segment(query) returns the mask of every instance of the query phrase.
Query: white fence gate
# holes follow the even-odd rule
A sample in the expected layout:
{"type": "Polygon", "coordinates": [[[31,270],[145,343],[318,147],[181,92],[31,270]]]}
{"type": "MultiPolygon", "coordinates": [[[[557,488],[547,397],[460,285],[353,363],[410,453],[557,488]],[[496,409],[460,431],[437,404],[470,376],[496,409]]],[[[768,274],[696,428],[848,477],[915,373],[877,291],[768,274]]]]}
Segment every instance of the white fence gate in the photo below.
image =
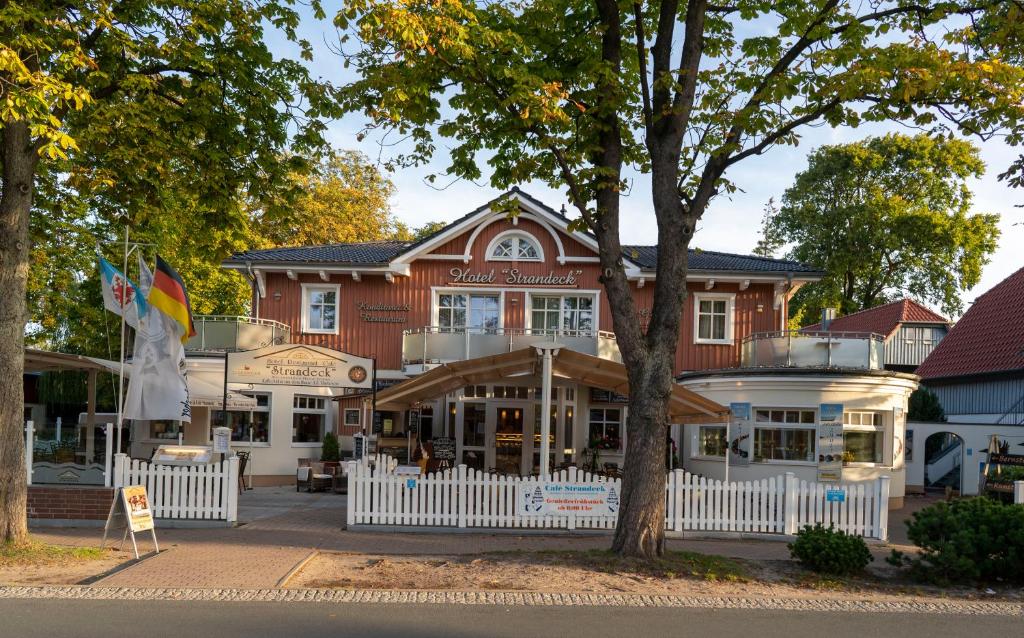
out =
{"type": "Polygon", "coordinates": [[[144,485],[147,489],[154,518],[202,520],[221,520],[233,523],[237,521],[239,459],[235,455],[219,462],[193,466],[180,466],[158,465],[138,459],[129,459],[125,454],[116,454],[114,464],[114,488],[128,485],[144,485]]]}
{"type": "MultiPolygon", "coordinates": [[[[617,516],[525,515],[518,511],[520,494],[545,483],[599,483],[621,494],[621,481],[570,468],[541,477],[498,476],[462,466],[418,477],[394,474],[394,464],[384,457],[372,467],[367,463],[350,462],[347,467],[348,485],[347,524],[509,528],[614,529],[617,516]]],[[[666,480],[666,531],[679,533],[688,531],[793,534],[801,527],[818,523],[870,538],[887,539],[889,483],[887,476],[871,482],[826,485],[798,480],[793,474],[754,481],[724,483],[676,470],[666,480]]]]}

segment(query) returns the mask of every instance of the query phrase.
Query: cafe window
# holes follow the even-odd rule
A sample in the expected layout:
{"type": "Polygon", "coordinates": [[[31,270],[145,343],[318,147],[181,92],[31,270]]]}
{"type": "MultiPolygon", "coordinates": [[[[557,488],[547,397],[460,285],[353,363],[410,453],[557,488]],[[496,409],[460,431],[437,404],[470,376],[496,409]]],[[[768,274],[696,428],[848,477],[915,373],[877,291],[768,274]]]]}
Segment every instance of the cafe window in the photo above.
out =
{"type": "Polygon", "coordinates": [[[270,411],[270,393],[243,392],[243,394],[256,400],[257,405],[251,410],[228,410],[226,423],[224,411],[218,410],[211,410],[211,438],[213,427],[231,427],[231,440],[238,442],[248,442],[252,433],[252,442],[269,443],[271,409],[270,411]]]}
{"type": "Polygon", "coordinates": [[[485,404],[479,403],[466,403],[463,407],[463,446],[476,447],[483,447],[486,443],[486,429],[485,425],[486,417],[486,408],[485,404]]]}
{"type": "Polygon", "coordinates": [[[815,442],[816,431],[814,410],[784,409],[757,409],[755,413],[754,436],[754,460],[763,462],[780,461],[814,462],[815,442]]]}
{"type": "Polygon", "coordinates": [[[486,398],[487,394],[486,385],[476,385],[474,386],[466,386],[463,390],[463,396],[469,398],[486,398]]]}
{"type": "Polygon", "coordinates": [[[862,411],[847,411],[843,413],[844,429],[843,433],[844,447],[843,461],[847,463],[862,463],[881,464],[883,460],[884,430],[881,413],[862,411]]]}
{"type": "Polygon", "coordinates": [[[303,303],[302,314],[302,323],[303,333],[337,334],[338,328],[337,314],[340,285],[322,285],[302,284],[303,303]]]}
{"type": "Polygon", "coordinates": [[[574,296],[532,295],[531,300],[531,332],[535,334],[562,334],[574,336],[592,336],[595,328],[594,298],[590,296],[574,296]]]}
{"type": "Polygon", "coordinates": [[[521,232],[507,231],[495,237],[490,246],[488,253],[488,260],[501,261],[539,261],[543,259],[542,251],[537,241],[531,236],[521,232]]]}
{"type": "Polygon", "coordinates": [[[183,434],[184,430],[181,422],[169,420],[154,420],[150,422],[150,438],[161,440],[170,440],[177,441],[179,433],[183,434]]]}
{"type": "Polygon", "coordinates": [[[622,411],[618,408],[592,408],[589,412],[589,445],[600,449],[615,450],[620,450],[622,445],[622,411]]]}
{"type": "Polygon", "coordinates": [[[699,429],[698,442],[698,456],[724,457],[727,449],[726,428],[723,426],[702,425],[699,429]]]}
{"type": "Polygon", "coordinates": [[[734,295],[696,293],[694,297],[695,301],[694,343],[721,344],[733,343],[733,317],[734,295]]]}
{"type": "Polygon", "coordinates": [[[360,426],[360,414],[361,410],[357,408],[348,408],[344,410],[344,425],[349,426],[360,426]]]}
{"type": "Polygon", "coordinates": [[[295,395],[293,399],[293,424],[292,443],[322,443],[327,421],[327,400],[323,397],[300,395],[295,395]]]}
{"type": "Polygon", "coordinates": [[[475,332],[496,332],[499,326],[500,305],[498,295],[486,295],[455,293],[443,293],[438,295],[437,319],[439,332],[461,332],[466,329],[475,332]]]}

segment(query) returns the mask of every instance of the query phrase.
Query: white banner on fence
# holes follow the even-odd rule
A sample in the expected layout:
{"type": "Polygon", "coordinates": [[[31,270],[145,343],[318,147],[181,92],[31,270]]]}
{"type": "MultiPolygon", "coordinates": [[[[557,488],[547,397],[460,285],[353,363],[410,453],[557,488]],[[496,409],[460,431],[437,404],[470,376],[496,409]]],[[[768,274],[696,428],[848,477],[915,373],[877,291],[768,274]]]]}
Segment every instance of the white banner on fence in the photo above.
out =
{"type": "Polygon", "coordinates": [[[574,515],[578,517],[616,516],[620,503],[619,494],[612,483],[538,483],[520,486],[518,501],[519,514],[531,516],[560,515],[574,515]]]}

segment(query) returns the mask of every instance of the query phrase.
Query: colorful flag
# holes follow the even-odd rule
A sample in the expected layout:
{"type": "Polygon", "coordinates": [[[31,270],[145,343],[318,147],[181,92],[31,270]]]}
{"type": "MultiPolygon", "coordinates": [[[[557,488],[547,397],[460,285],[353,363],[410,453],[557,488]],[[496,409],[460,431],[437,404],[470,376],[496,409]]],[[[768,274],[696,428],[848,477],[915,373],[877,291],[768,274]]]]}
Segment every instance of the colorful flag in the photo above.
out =
{"type": "Polygon", "coordinates": [[[152,284],[147,300],[151,306],[159,309],[178,324],[180,337],[183,343],[196,334],[193,322],[190,303],[185,286],[181,278],[173,268],[157,255],[156,271],[153,277],[152,284]]]}
{"type": "MultiPolygon", "coordinates": [[[[128,419],[191,421],[191,414],[183,342],[179,337],[181,328],[175,319],[167,315],[152,303],[149,310],[139,323],[136,333],[129,384],[123,414],[128,419]]],[[[152,293],[153,275],[140,256],[139,293],[152,293]]]]}
{"type": "Polygon", "coordinates": [[[105,308],[124,318],[125,322],[130,326],[137,329],[140,317],[144,316],[147,311],[147,305],[145,297],[139,294],[138,289],[133,282],[101,256],[99,257],[100,265],[101,285],[105,308]]]}

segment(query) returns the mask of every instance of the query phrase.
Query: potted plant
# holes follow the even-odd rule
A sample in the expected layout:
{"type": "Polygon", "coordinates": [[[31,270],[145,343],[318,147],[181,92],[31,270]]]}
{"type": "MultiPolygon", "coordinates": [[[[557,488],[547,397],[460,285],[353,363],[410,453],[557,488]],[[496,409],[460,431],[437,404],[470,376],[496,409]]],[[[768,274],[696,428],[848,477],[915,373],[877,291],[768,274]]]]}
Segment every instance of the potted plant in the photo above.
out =
{"type": "Polygon", "coordinates": [[[327,432],[323,438],[321,454],[321,461],[324,465],[325,470],[329,473],[334,473],[334,468],[340,467],[340,449],[337,436],[331,432],[327,432]]]}

